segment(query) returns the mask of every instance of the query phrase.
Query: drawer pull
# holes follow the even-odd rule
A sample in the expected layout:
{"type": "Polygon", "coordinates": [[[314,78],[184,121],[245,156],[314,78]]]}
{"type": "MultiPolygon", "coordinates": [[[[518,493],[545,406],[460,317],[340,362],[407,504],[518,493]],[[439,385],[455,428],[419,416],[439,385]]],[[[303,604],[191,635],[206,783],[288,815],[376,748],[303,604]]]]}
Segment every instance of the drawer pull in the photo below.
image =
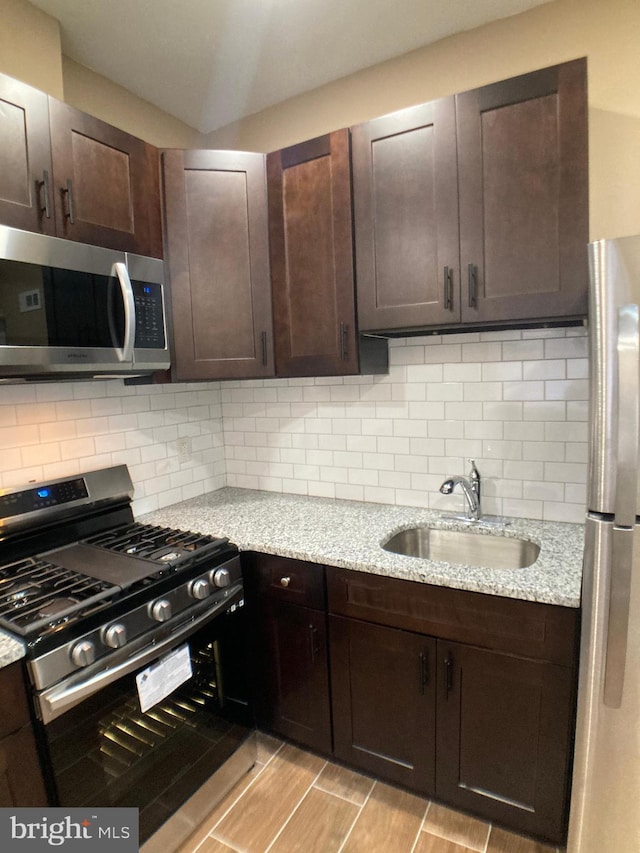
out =
{"type": "Polygon", "coordinates": [[[280,585],[285,588],[289,587],[291,582],[291,578],[287,576],[280,578],[280,585]]]}

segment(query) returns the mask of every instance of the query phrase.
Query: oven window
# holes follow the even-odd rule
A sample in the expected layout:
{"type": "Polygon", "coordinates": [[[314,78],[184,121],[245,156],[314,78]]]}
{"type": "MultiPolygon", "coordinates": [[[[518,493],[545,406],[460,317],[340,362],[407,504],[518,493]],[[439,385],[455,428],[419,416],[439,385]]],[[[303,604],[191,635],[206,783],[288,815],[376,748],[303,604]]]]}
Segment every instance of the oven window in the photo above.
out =
{"type": "Polygon", "coordinates": [[[239,630],[244,619],[243,610],[214,620],[216,634],[209,625],[188,639],[193,676],[169,696],[145,713],[141,712],[135,684],[135,673],[120,679],[45,727],[49,756],[59,804],[65,806],[132,806],[140,808],[140,842],[144,841],[203,784],[245,739],[250,730],[251,717],[246,697],[243,631],[239,630]]]}

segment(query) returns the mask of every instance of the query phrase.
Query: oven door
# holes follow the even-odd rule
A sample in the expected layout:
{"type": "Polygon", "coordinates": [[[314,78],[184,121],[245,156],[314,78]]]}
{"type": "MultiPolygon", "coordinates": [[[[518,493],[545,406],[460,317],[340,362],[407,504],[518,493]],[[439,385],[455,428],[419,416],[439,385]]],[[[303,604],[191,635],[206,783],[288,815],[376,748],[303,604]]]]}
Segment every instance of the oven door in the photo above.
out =
{"type": "Polygon", "coordinates": [[[202,614],[188,625],[174,629],[169,636],[118,665],[90,677],[86,684],[60,685],[41,694],[40,707],[68,708],[38,727],[48,773],[49,795],[53,806],[132,806],[140,809],[140,843],[146,840],[212,776],[254,730],[247,699],[244,608],[236,605],[241,593],[225,602],[225,611],[202,614]],[[143,713],[138,694],[136,677],[186,644],[193,674],[166,697],[143,713]],[[70,698],[65,707],[65,688],[70,698]]]}

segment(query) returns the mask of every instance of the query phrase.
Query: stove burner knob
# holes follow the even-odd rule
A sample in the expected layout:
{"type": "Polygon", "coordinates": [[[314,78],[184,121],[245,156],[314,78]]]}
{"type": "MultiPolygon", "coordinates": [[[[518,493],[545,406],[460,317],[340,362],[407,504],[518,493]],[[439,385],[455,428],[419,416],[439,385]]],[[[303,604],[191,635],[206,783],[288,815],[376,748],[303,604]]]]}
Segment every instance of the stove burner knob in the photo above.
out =
{"type": "Polygon", "coordinates": [[[96,653],[94,643],[88,640],[84,640],[75,644],[71,650],[71,659],[74,664],[79,667],[87,666],[93,663],[96,657],[96,653]]]}
{"type": "Polygon", "coordinates": [[[103,642],[109,647],[115,649],[123,647],[127,641],[126,630],[125,626],[119,623],[115,623],[105,629],[103,635],[103,642]]]}
{"type": "Polygon", "coordinates": [[[210,586],[208,581],[204,578],[200,578],[193,581],[189,586],[189,593],[191,597],[198,600],[202,600],[208,597],[210,593],[210,586]]]}
{"type": "Polygon", "coordinates": [[[229,570],[225,568],[221,568],[217,570],[211,571],[209,576],[214,585],[220,588],[229,586],[231,581],[229,570]]]}
{"type": "Polygon", "coordinates": [[[163,622],[169,620],[172,615],[170,602],[165,599],[161,599],[152,603],[149,607],[149,613],[152,619],[158,622],[163,622]]]}

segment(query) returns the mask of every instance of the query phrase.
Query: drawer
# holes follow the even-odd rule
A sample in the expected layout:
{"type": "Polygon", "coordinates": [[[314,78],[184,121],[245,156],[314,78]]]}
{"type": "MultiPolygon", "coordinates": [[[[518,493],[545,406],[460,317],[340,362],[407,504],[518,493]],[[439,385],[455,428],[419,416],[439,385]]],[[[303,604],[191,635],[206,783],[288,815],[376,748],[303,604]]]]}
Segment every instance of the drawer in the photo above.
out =
{"type": "Polygon", "coordinates": [[[530,657],[569,666],[575,665],[577,651],[579,610],[442,587],[362,572],[327,567],[327,588],[330,613],[425,634],[445,639],[530,657]]]}
{"type": "Polygon", "coordinates": [[[247,579],[251,585],[256,587],[257,593],[270,599],[308,607],[319,610],[325,610],[325,569],[323,565],[265,554],[242,555],[247,558],[245,564],[247,579]]]}

